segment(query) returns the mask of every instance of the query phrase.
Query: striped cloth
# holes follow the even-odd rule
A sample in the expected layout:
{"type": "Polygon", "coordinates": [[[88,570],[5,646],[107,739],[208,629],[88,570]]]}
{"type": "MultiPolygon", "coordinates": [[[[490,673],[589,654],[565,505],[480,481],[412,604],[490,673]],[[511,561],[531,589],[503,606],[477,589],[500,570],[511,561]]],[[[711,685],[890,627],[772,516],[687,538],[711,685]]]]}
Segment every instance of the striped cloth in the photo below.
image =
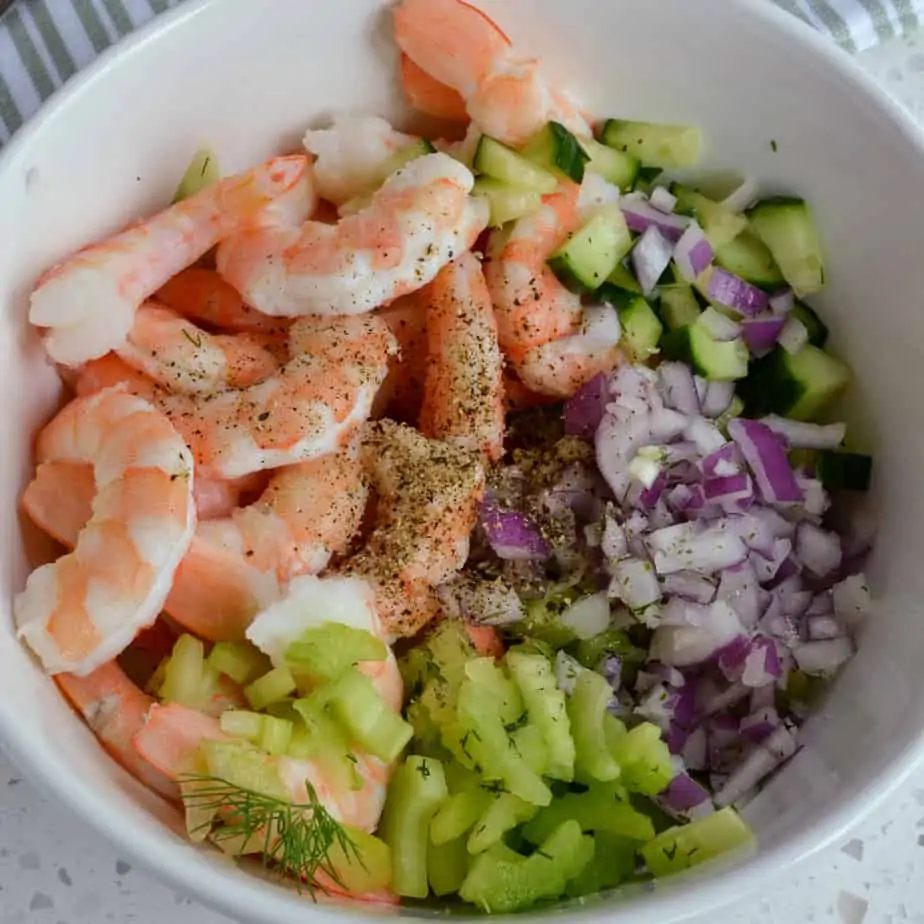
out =
{"type": "MultiPolygon", "coordinates": [[[[56,88],[113,42],[182,0],[18,0],[0,19],[0,145],[5,142],[56,88]]],[[[919,16],[924,15],[924,0],[774,0],[783,8],[830,35],[848,50],[854,52],[898,35],[908,34],[919,26],[919,16]]]]}

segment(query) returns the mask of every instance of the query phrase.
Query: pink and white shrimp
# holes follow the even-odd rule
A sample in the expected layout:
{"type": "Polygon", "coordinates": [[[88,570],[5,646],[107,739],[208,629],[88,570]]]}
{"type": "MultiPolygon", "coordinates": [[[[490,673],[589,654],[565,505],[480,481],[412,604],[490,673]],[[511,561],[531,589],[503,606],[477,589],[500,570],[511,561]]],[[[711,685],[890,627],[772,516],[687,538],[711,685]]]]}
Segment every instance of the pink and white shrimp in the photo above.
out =
{"type": "Polygon", "coordinates": [[[504,425],[503,388],[502,384],[503,358],[499,347],[494,310],[479,260],[469,252],[444,267],[430,286],[420,294],[428,302],[427,321],[428,360],[425,393],[420,418],[420,430],[425,436],[446,441],[472,452],[482,452],[490,461],[497,461],[503,453],[504,425]]]}
{"type": "Polygon", "coordinates": [[[90,519],[80,533],[73,551],[33,571],[13,605],[18,631],[52,675],[67,671],[83,676],[119,654],[142,628],[154,622],[168,595],[175,570],[188,549],[196,524],[193,496],[193,461],[188,447],[166,417],[147,402],[118,390],[106,390],[92,397],[74,399],[41,431],[37,443],[38,461],[72,461],[92,464],[96,488],[90,519]]]}
{"type": "Polygon", "coordinates": [[[415,109],[437,118],[461,122],[468,121],[465,101],[457,91],[437,81],[406,55],[402,53],[400,63],[400,81],[407,101],[415,109]]]}
{"type": "Polygon", "coordinates": [[[191,264],[224,238],[259,218],[274,200],[304,185],[309,166],[305,156],[275,157],[257,167],[225,179],[102,242],[85,248],[48,271],[38,282],[30,298],[30,322],[44,330],[44,343],[52,360],[72,367],[121,346],[131,329],[138,306],[178,272],[191,264]]]}
{"type": "MultiPolygon", "coordinates": [[[[402,0],[394,9],[395,36],[401,51],[437,83],[456,91],[464,100],[467,113],[484,133],[513,145],[520,145],[551,120],[559,121],[577,135],[588,136],[592,133],[588,122],[565,95],[552,89],[543,77],[537,60],[517,58],[508,36],[478,8],[460,0],[402,0]]],[[[419,81],[411,85],[416,92],[416,105],[424,110],[446,105],[445,90],[431,90],[432,96],[425,96],[426,87],[419,81]]]]}
{"type": "Polygon", "coordinates": [[[389,177],[373,196],[370,206],[331,225],[311,220],[299,228],[279,227],[252,229],[233,236],[222,243],[217,252],[217,267],[222,276],[240,292],[245,301],[266,314],[277,316],[362,314],[422,287],[452,258],[470,248],[489,220],[487,202],[470,194],[475,180],[470,170],[446,154],[431,154],[417,158],[389,177]]]}
{"type": "Polygon", "coordinates": [[[373,419],[388,417],[405,422],[413,422],[418,419],[425,386],[427,360],[427,306],[424,299],[425,289],[395,300],[388,306],[378,310],[377,315],[385,321],[398,343],[399,350],[390,361],[389,372],[376,397],[372,415],[373,419]]]}

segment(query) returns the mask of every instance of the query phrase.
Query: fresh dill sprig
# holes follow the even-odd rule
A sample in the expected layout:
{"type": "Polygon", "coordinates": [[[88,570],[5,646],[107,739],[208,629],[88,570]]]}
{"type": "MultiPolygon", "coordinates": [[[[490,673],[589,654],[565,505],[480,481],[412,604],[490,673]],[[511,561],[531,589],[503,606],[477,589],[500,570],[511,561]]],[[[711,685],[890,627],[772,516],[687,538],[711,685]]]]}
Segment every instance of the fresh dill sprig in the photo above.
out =
{"type": "Polygon", "coordinates": [[[211,819],[195,830],[209,829],[209,837],[215,842],[239,841],[248,853],[259,853],[264,866],[294,878],[300,891],[304,885],[314,901],[318,889],[326,893],[325,885],[318,880],[319,873],[341,888],[345,888],[331,858],[334,851],[348,863],[353,859],[365,868],[361,854],[344,827],[327,810],[320,801],[313,786],[306,780],[308,804],[298,804],[238,786],[222,778],[207,775],[187,774],[182,781],[193,785],[181,787],[184,804],[189,808],[208,813],[211,819]]]}

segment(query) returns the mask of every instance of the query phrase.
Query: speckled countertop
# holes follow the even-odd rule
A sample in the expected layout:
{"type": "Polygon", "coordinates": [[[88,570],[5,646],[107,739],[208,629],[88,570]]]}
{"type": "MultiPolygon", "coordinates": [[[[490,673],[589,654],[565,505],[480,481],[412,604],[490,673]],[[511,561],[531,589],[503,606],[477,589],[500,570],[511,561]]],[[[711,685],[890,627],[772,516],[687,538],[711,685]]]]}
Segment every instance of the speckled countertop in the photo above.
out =
{"type": "MultiPolygon", "coordinates": [[[[23,779],[13,764],[0,753],[0,924],[129,924],[160,924],[169,917],[171,924],[230,924],[230,919],[211,911],[136,868],[57,803],[43,797],[23,779]]],[[[881,812],[859,827],[847,842],[810,860],[797,877],[778,881],[773,891],[773,911],[767,898],[759,894],[709,918],[709,924],[795,924],[831,921],[847,924],[924,924],[924,768],[881,812]]],[[[920,119],[924,121],[924,34],[892,42],[860,56],[867,69],[920,119]]]]}

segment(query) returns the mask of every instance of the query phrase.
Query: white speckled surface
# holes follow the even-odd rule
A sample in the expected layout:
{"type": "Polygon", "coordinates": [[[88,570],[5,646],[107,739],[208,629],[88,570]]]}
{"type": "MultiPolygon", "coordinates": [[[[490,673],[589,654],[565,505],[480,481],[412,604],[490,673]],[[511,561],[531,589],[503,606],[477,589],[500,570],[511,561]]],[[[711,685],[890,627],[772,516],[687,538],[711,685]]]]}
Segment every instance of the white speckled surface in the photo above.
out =
{"type": "MultiPolygon", "coordinates": [[[[23,779],[11,762],[0,753],[0,924],[101,924],[105,922],[158,924],[227,924],[231,920],[162,885],[123,859],[96,834],[55,803],[43,797],[23,779]]],[[[858,828],[844,845],[816,857],[794,878],[780,880],[768,894],[755,896],[710,919],[710,924],[793,924],[832,921],[848,924],[924,924],[924,768],[879,814],[858,828]]],[[[924,120],[924,34],[895,41],[860,56],[866,67],[920,119],[924,120]]]]}

